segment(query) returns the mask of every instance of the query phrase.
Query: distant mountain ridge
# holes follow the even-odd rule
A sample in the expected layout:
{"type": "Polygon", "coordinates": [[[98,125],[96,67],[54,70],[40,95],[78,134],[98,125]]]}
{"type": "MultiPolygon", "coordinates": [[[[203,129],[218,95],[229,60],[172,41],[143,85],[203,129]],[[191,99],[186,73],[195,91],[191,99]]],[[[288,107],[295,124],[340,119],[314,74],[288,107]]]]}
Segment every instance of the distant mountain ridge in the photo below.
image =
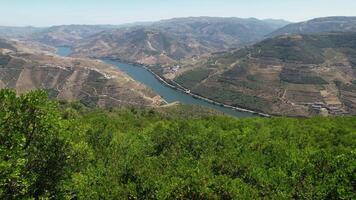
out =
{"type": "Polygon", "coordinates": [[[340,16],[338,17],[328,17],[318,18],[303,22],[297,23],[293,23],[285,26],[267,35],[267,37],[272,37],[280,35],[303,34],[310,34],[330,32],[356,32],[356,17],[348,17],[340,16]]]}
{"type": "Polygon", "coordinates": [[[148,26],[138,26],[113,30],[104,31],[81,41],[74,46],[74,55],[94,57],[109,57],[150,65],[161,64],[159,65],[171,64],[181,59],[196,56],[200,56],[208,53],[235,48],[261,40],[267,34],[284,25],[281,21],[266,22],[266,21],[253,18],[246,19],[236,18],[196,17],[191,17],[187,18],[178,18],[160,21],[153,23],[148,26]]]}
{"type": "Polygon", "coordinates": [[[111,24],[103,25],[82,25],[78,24],[66,25],[59,25],[47,27],[34,27],[32,26],[22,27],[0,26],[0,37],[21,39],[40,42],[47,45],[56,46],[71,46],[82,39],[89,37],[102,31],[135,26],[148,25],[152,22],[138,22],[136,23],[132,23],[117,25],[109,25],[111,24]]]}
{"type": "Polygon", "coordinates": [[[108,30],[112,29],[112,26],[102,25],[64,25],[62,26],[56,26],[50,27],[42,31],[38,32],[35,33],[27,37],[29,38],[29,39],[49,45],[54,46],[71,46],[83,39],[90,36],[105,30],[108,30]]]}
{"type": "Polygon", "coordinates": [[[0,26],[0,37],[9,38],[23,38],[33,34],[38,33],[46,29],[47,28],[42,28],[29,26],[25,27],[18,27],[4,26],[0,26]]]}

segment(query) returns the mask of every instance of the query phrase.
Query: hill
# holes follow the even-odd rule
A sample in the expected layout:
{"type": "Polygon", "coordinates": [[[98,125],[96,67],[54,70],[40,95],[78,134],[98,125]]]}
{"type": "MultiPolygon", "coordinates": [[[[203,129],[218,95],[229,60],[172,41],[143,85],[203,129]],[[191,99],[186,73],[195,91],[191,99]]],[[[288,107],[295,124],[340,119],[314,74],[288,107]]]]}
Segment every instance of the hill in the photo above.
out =
{"type": "Polygon", "coordinates": [[[0,37],[11,39],[19,39],[29,41],[38,42],[55,47],[68,46],[72,46],[79,41],[88,37],[99,33],[103,31],[116,29],[121,28],[133,27],[137,26],[148,25],[152,24],[148,22],[136,22],[138,23],[133,23],[117,25],[81,25],[77,24],[67,25],[62,25],[46,27],[31,27],[33,26],[23,27],[0,26],[0,37]]]}
{"type": "Polygon", "coordinates": [[[336,115],[344,113],[351,114],[356,114],[356,55],[356,33],[325,33],[327,34],[281,36],[265,40],[250,47],[223,53],[217,53],[212,57],[195,60],[189,59],[181,63],[179,70],[161,69],[156,69],[157,73],[162,74],[165,78],[177,83],[197,94],[228,104],[247,108],[271,114],[297,116],[308,116],[316,114],[329,114],[336,115]]]}
{"type": "Polygon", "coordinates": [[[44,29],[42,31],[34,33],[28,36],[27,39],[34,41],[40,42],[48,45],[55,46],[71,46],[83,39],[96,34],[100,32],[114,28],[116,26],[106,25],[63,25],[59,26],[55,26],[44,29]]]}
{"type": "Polygon", "coordinates": [[[0,40],[0,88],[11,88],[16,89],[18,93],[22,93],[37,89],[43,89],[47,90],[52,98],[62,99],[71,101],[78,100],[89,106],[99,106],[103,107],[120,106],[157,106],[162,103],[162,99],[144,86],[138,83],[125,74],[113,67],[100,62],[87,59],[66,58],[60,57],[31,48],[27,47],[24,43],[16,41],[0,40]]]}
{"type": "Polygon", "coordinates": [[[336,32],[356,32],[356,17],[345,17],[339,16],[341,17],[332,17],[318,18],[303,22],[299,23],[293,23],[285,26],[277,30],[270,34],[268,34],[268,37],[272,37],[280,35],[284,35],[289,34],[287,35],[298,34],[313,34],[317,33],[336,32]]]}
{"type": "Polygon", "coordinates": [[[32,35],[36,33],[38,33],[46,29],[47,28],[31,27],[32,26],[24,27],[16,27],[4,26],[0,26],[0,37],[11,38],[25,38],[32,35]]]}
{"type": "Polygon", "coordinates": [[[80,56],[97,57],[107,57],[150,65],[161,65],[174,63],[181,59],[196,56],[201,56],[205,54],[226,49],[239,47],[262,39],[264,35],[268,34],[287,23],[287,22],[268,20],[265,21],[252,18],[248,19],[232,18],[192,17],[190,18],[179,18],[161,21],[153,23],[148,26],[137,26],[106,31],[99,33],[81,41],[74,46],[74,55],[80,56]]]}

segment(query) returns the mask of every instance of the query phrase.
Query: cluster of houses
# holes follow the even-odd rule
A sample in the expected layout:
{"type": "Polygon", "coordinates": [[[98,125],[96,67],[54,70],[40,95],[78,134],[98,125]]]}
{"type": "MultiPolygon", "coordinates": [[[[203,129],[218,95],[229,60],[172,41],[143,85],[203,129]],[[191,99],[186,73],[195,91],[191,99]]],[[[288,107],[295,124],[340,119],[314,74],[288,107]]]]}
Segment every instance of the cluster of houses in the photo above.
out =
{"type": "Polygon", "coordinates": [[[324,113],[331,115],[340,115],[345,114],[345,112],[341,107],[341,105],[326,104],[322,102],[315,102],[310,104],[309,104],[311,111],[312,111],[318,114],[326,114],[324,113]]]}
{"type": "Polygon", "coordinates": [[[167,72],[170,73],[176,73],[180,68],[180,66],[178,65],[171,67],[167,69],[167,72]]]}

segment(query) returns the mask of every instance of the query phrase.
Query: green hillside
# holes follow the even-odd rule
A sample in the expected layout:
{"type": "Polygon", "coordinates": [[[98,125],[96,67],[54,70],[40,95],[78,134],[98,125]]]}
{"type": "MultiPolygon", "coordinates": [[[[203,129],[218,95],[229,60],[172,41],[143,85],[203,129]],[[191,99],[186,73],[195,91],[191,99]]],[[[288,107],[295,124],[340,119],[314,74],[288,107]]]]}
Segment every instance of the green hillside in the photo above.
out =
{"type": "Polygon", "coordinates": [[[324,115],[356,114],[356,97],[351,86],[356,77],[356,33],[340,33],[328,33],[309,35],[286,35],[264,40],[252,46],[215,54],[209,58],[191,59],[183,62],[179,71],[172,75],[168,73],[163,75],[183,86],[195,93],[222,103],[275,115],[294,116],[309,116],[321,114],[321,110],[314,110],[312,105],[319,102],[323,104],[324,115]]]}
{"type": "Polygon", "coordinates": [[[356,198],[355,183],[355,171],[356,117],[350,117],[298,119],[294,118],[254,118],[241,120],[223,116],[207,115],[191,118],[189,111],[184,118],[178,108],[154,110],[127,108],[103,110],[86,108],[80,104],[48,101],[45,93],[38,91],[17,97],[13,91],[4,90],[0,91],[0,199],[352,199],[356,198]]]}

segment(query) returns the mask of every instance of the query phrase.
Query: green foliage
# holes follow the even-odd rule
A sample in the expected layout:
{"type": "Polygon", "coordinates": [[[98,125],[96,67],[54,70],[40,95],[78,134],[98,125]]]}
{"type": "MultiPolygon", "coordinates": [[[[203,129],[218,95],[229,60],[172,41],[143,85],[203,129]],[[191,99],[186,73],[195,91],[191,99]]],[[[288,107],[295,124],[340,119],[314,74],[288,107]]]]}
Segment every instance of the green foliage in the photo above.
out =
{"type": "Polygon", "coordinates": [[[211,109],[206,107],[194,105],[177,105],[173,106],[169,106],[160,108],[153,109],[148,111],[151,115],[159,115],[161,118],[175,120],[180,119],[184,119],[188,118],[191,119],[195,119],[220,115],[224,115],[225,114],[221,112],[214,109],[211,109]]]}
{"type": "Polygon", "coordinates": [[[86,166],[73,176],[70,187],[79,199],[264,199],[352,199],[355,195],[353,184],[355,177],[355,148],[356,121],[355,117],[300,119],[287,119],[279,118],[265,119],[261,118],[238,120],[227,117],[212,117],[197,119],[165,119],[155,112],[149,114],[144,111],[127,109],[110,112],[96,111],[85,115],[79,120],[85,130],[83,136],[85,149],[90,149],[92,157],[86,166]]]}
{"type": "Polygon", "coordinates": [[[14,91],[6,90],[1,90],[0,93],[0,189],[0,199],[19,199],[32,197],[34,198],[60,196],[59,186],[65,175],[64,169],[66,164],[66,158],[67,146],[65,141],[61,137],[63,130],[59,113],[54,102],[49,101],[45,92],[41,91],[32,92],[28,94],[17,97],[14,91]]]}
{"type": "Polygon", "coordinates": [[[175,80],[177,82],[187,88],[192,88],[198,84],[209,76],[211,72],[211,70],[205,68],[201,68],[199,69],[195,69],[187,72],[182,75],[177,77],[175,80]]]}
{"type": "Polygon", "coordinates": [[[54,103],[45,100],[42,92],[36,92],[20,97],[9,91],[1,91],[1,135],[1,192],[3,199],[41,197],[73,199],[351,199],[355,198],[356,118],[352,117],[302,119],[280,118],[266,118],[236,119],[224,116],[208,116],[189,118],[191,114],[172,110],[166,112],[151,110],[128,108],[105,110],[84,108],[75,103],[61,103],[62,119],[58,116],[54,103]],[[30,98],[38,112],[45,110],[47,114],[38,115],[36,123],[42,127],[31,141],[29,149],[33,147],[41,148],[41,153],[34,148],[29,155],[23,148],[26,144],[26,135],[22,124],[27,121],[32,122],[29,112],[20,112],[21,108],[30,107],[24,99],[30,98]],[[50,162],[44,162],[30,172],[26,164],[34,157],[40,160],[56,158],[50,162]],[[55,188],[37,196],[33,193],[44,186],[51,185],[55,188]],[[17,186],[15,192],[9,193],[8,188],[14,190],[13,186],[17,186]],[[67,141],[70,148],[60,145],[67,141]],[[67,155],[63,161],[58,155],[67,155]],[[179,113],[169,116],[169,112],[179,113]],[[61,174],[60,178],[56,178],[55,174],[61,174]],[[13,134],[7,134],[10,129],[13,134]],[[57,164],[48,166],[52,162],[57,164]],[[8,119],[8,123],[2,123],[8,119]]]}
{"type": "MultiPolygon", "coordinates": [[[[268,112],[270,107],[270,102],[258,97],[250,95],[246,95],[245,93],[238,91],[235,90],[237,89],[231,88],[231,83],[227,80],[219,80],[221,83],[221,87],[211,87],[207,88],[202,85],[194,90],[194,92],[201,94],[202,96],[206,96],[219,102],[224,102],[233,106],[241,107],[246,108],[253,108],[256,110],[265,111],[263,112],[268,112]]],[[[252,88],[257,88],[256,84],[254,82],[240,81],[239,83],[243,84],[245,87],[252,88]]]]}

